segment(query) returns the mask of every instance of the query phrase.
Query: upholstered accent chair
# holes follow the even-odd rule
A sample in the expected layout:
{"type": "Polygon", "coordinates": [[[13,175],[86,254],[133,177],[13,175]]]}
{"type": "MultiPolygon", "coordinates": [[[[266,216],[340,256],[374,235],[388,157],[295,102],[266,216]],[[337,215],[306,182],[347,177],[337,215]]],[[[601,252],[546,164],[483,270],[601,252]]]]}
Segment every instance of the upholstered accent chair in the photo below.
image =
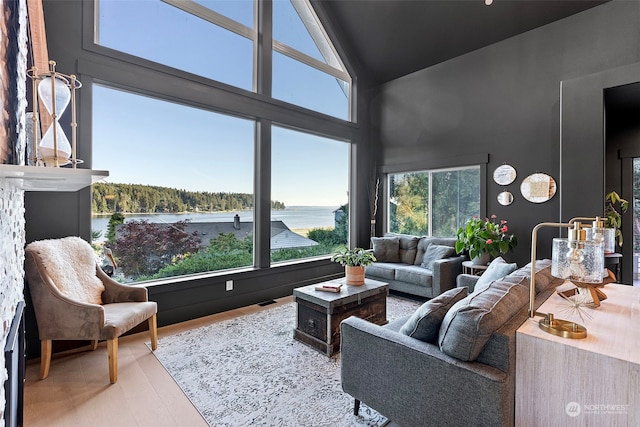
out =
{"type": "Polygon", "coordinates": [[[147,288],[123,285],[111,279],[99,268],[94,251],[88,243],[79,237],[64,237],[66,238],[36,241],[29,244],[25,250],[25,271],[36,317],[41,348],[41,361],[40,378],[45,379],[49,372],[52,349],[52,340],[89,340],[94,351],[97,347],[99,339],[107,341],[110,383],[117,382],[118,350],[118,337],[147,319],[150,332],[152,350],[157,349],[157,325],[156,321],[157,303],[148,300],[147,288]]]}

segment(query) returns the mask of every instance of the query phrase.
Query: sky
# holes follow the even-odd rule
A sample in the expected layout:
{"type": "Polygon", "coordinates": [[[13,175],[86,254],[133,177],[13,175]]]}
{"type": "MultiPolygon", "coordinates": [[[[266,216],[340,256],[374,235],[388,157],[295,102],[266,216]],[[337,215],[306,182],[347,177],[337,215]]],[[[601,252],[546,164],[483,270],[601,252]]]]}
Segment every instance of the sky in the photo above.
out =
{"type": "MultiPolygon", "coordinates": [[[[106,182],[147,184],[198,191],[253,193],[254,121],[202,110],[95,84],[93,90],[93,168],[109,170],[110,175],[106,182]]],[[[125,52],[246,89],[251,89],[253,47],[251,42],[160,1],[101,0],[99,43],[125,52]],[[205,47],[198,45],[197,40],[207,40],[205,47]],[[202,55],[203,48],[211,51],[211,55],[202,55]]],[[[336,206],[347,203],[349,144],[285,129],[274,127],[272,137],[272,198],[291,206],[336,206]]],[[[286,57],[274,58],[274,96],[301,105],[340,117],[345,115],[346,98],[334,78],[318,78],[317,71],[305,66],[301,67],[286,57]]],[[[310,55],[320,56],[290,3],[283,0],[274,1],[274,34],[310,55]]],[[[208,6],[246,25],[252,22],[252,2],[243,0],[225,1],[199,0],[200,4],[208,6]]]]}

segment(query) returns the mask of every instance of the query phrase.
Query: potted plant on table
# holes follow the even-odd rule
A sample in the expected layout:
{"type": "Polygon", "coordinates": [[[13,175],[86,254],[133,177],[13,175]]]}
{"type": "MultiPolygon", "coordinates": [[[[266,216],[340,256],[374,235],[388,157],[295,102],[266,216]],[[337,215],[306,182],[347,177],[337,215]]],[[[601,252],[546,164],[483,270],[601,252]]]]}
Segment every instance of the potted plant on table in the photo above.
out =
{"type": "Polygon", "coordinates": [[[457,239],[455,247],[458,254],[464,251],[468,252],[470,258],[474,264],[487,265],[491,258],[505,253],[514,248],[517,244],[517,240],[516,236],[512,234],[508,234],[508,228],[506,220],[497,221],[496,215],[492,215],[491,218],[480,219],[478,216],[471,217],[464,226],[459,228],[456,235],[457,239]]]}
{"type": "Polygon", "coordinates": [[[346,283],[349,285],[364,285],[364,267],[371,264],[376,261],[376,259],[372,251],[359,248],[350,249],[345,247],[341,249],[332,256],[331,260],[345,267],[346,283]]]}
{"type": "Polygon", "coordinates": [[[605,198],[604,227],[615,229],[615,235],[612,248],[612,244],[606,245],[605,252],[615,252],[615,238],[617,238],[619,246],[622,246],[623,242],[623,237],[620,228],[621,228],[622,214],[617,211],[615,206],[617,203],[624,214],[628,208],[629,202],[619,196],[617,192],[613,191],[605,195],[605,198]]]}

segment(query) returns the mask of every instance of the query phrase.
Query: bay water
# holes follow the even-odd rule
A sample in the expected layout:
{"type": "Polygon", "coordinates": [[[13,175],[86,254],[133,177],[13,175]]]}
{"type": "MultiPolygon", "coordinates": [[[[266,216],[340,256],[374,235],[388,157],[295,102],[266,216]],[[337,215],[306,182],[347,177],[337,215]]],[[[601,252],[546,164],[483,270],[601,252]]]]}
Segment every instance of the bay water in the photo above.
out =
{"type": "MultiPolygon", "coordinates": [[[[290,206],[282,210],[272,210],[271,215],[271,220],[280,220],[292,230],[299,229],[335,227],[334,212],[339,207],[335,206],[290,206]]],[[[136,220],[145,220],[149,222],[165,223],[169,224],[188,219],[193,223],[204,222],[233,222],[236,214],[240,217],[240,222],[253,222],[253,210],[243,210],[241,211],[217,212],[203,212],[138,214],[125,214],[125,222],[136,220]]],[[[91,231],[98,231],[102,233],[98,241],[105,241],[110,215],[93,215],[91,231]]]]}

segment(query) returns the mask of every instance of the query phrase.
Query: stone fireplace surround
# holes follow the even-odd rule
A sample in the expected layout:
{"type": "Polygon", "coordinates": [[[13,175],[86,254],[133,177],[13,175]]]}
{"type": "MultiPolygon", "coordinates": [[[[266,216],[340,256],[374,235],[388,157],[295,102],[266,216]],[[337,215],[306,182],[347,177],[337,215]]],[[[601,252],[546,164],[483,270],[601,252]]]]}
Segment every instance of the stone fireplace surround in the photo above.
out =
{"type": "MultiPolygon", "coordinates": [[[[8,336],[16,311],[19,302],[23,301],[24,277],[25,220],[24,213],[24,191],[16,187],[10,180],[0,178],[0,258],[2,262],[0,269],[0,340],[3,349],[6,345],[8,336]]],[[[5,367],[5,354],[3,350],[0,354],[0,378],[3,384],[8,380],[8,373],[5,367]]],[[[3,419],[5,419],[6,396],[4,386],[0,390],[0,407],[3,419]]]]}

